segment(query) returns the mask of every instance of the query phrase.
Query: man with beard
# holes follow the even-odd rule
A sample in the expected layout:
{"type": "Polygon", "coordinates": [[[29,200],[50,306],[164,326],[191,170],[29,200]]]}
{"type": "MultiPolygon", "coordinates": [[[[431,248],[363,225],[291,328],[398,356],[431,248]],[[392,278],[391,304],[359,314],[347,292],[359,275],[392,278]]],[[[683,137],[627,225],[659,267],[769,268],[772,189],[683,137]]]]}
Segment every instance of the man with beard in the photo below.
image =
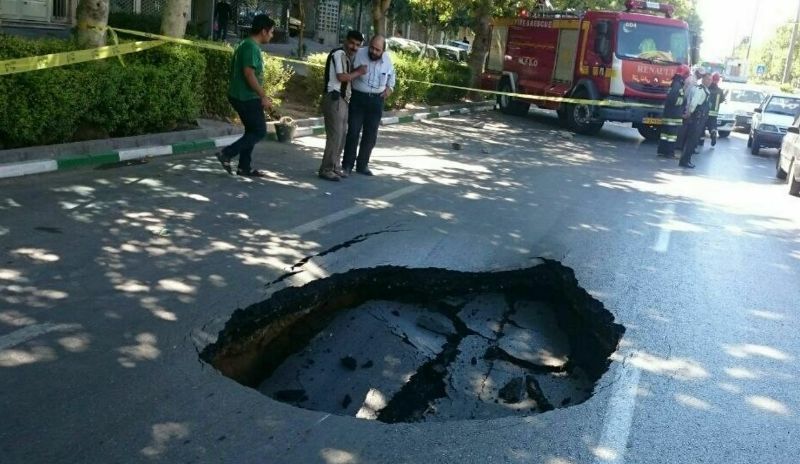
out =
{"type": "Polygon", "coordinates": [[[352,66],[356,69],[366,65],[366,73],[352,81],[352,94],[349,111],[347,136],[344,150],[343,165],[345,174],[350,174],[354,166],[357,173],[372,177],[372,172],[369,168],[370,157],[377,140],[378,129],[380,124],[385,100],[394,90],[396,79],[395,72],[391,59],[385,52],[385,40],[383,36],[377,35],[371,39],[369,46],[358,50],[355,55],[352,66]]]}
{"type": "Polygon", "coordinates": [[[360,32],[350,30],[342,46],[335,49],[329,53],[324,74],[324,85],[322,101],[322,109],[325,123],[326,143],[322,160],[318,175],[325,180],[337,181],[348,175],[341,170],[341,157],[348,125],[348,106],[351,99],[352,87],[351,82],[358,77],[366,73],[366,65],[352,71],[351,60],[363,42],[363,36],[360,32]]]}
{"type": "Polygon", "coordinates": [[[671,87],[664,105],[660,138],[658,149],[658,156],[663,157],[674,157],[674,153],[678,136],[678,131],[683,124],[682,117],[684,113],[686,105],[685,91],[684,87],[685,79],[689,77],[690,73],[690,68],[685,64],[678,67],[672,80],[671,87]]]}
{"type": "Polygon", "coordinates": [[[708,74],[704,74],[699,85],[695,89],[688,103],[685,115],[687,122],[688,129],[684,143],[683,154],[678,165],[685,168],[694,168],[691,158],[699,142],[701,135],[705,130],[709,109],[709,94],[708,87],[711,82],[711,78],[708,74]]]}

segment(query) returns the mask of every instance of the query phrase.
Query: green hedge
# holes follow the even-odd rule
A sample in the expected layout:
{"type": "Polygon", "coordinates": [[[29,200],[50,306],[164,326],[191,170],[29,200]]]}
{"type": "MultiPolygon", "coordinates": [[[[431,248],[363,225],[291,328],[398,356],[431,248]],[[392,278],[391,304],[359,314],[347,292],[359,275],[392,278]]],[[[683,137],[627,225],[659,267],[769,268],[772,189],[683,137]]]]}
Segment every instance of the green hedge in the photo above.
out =
{"type": "MultiPolygon", "coordinates": [[[[229,84],[232,53],[208,49],[199,49],[205,58],[207,65],[205,71],[205,80],[203,100],[203,113],[208,116],[221,117],[233,117],[235,113],[227,100],[227,91],[229,84]]],[[[292,69],[284,65],[282,61],[276,58],[265,58],[264,63],[264,88],[267,95],[272,99],[275,106],[279,106],[281,102],[279,98],[293,74],[292,69]]]]}
{"type": "MultiPolygon", "coordinates": [[[[68,142],[81,137],[76,133],[82,128],[91,127],[94,132],[105,133],[111,136],[125,136],[173,129],[179,124],[193,121],[200,115],[203,77],[205,63],[201,54],[192,48],[168,45],[124,57],[125,67],[116,58],[0,77],[0,90],[5,97],[0,102],[0,142],[5,148],[68,142]]],[[[0,35],[0,59],[28,56],[74,50],[76,45],[72,41],[30,40],[0,35]]]]}
{"type": "MultiPolygon", "coordinates": [[[[116,58],[0,77],[0,147],[7,148],[68,142],[88,137],[125,136],[172,130],[181,125],[194,122],[200,115],[217,116],[233,116],[233,111],[226,99],[231,53],[170,44],[124,56],[125,67],[116,58]]],[[[34,40],[0,35],[0,60],[76,50],[74,42],[48,39],[34,40]]],[[[275,96],[283,90],[291,75],[276,59],[265,61],[265,87],[270,95],[275,96]]]]}
{"type": "MultiPolygon", "coordinates": [[[[397,75],[397,82],[395,91],[387,102],[387,107],[391,109],[403,108],[408,104],[428,104],[432,105],[457,102],[465,98],[467,91],[455,89],[408,81],[408,79],[420,81],[467,87],[470,83],[471,75],[469,68],[465,65],[443,60],[434,60],[416,57],[400,53],[392,53],[392,59],[397,75]]],[[[310,89],[316,89],[317,95],[321,92],[324,73],[324,66],[327,54],[320,53],[309,56],[307,60],[310,64],[308,76],[310,89]]]]}

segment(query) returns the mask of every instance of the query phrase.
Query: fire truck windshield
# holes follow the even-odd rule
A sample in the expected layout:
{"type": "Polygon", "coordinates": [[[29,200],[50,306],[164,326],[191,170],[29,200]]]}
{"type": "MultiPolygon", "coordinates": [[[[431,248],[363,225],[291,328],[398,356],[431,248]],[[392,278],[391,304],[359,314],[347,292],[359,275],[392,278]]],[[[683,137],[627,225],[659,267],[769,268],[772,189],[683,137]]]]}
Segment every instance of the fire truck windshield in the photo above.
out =
{"type": "Polygon", "coordinates": [[[673,63],[688,64],[689,56],[689,38],[688,31],[682,28],[639,22],[628,21],[620,23],[617,41],[617,56],[622,59],[632,59],[648,61],[659,63],[673,63]]]}

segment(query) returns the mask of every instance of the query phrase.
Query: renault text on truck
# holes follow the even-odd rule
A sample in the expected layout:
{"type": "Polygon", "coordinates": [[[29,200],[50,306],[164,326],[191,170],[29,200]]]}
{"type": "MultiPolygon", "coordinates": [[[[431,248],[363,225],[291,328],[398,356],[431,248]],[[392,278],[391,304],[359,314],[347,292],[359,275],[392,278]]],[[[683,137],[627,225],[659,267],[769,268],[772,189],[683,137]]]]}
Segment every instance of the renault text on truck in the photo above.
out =
{"type": "Polygon", "coordinates": [[[646,139],[658,139],[661,109],[677,67],[681,64],[690,64],[690,38],[687,24],[681,20],[672,18],[673,7],[664,3],[628,0],[625,11],[588,11],[582,14],[549,11],[532,14],[523,13],[517,18],[494,20],[490,49],[481,83],[484,89],[549,97],[570,97],[576,99],[611,102],[613,106],[523,99],[500,94],[498,101],[501,111],[511,114],[527,114],[531,102],[542,108],[556,110],[562,123],[578,133],[591,134],[598,132],[606,121],[631,122],[646,139]]]}

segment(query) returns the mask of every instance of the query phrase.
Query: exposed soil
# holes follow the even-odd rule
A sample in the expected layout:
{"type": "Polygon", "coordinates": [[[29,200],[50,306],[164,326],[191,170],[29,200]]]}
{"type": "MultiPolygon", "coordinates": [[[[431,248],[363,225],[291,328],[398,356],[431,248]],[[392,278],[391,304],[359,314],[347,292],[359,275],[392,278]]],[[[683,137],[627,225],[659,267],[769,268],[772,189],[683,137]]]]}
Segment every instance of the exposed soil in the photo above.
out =
{"type": "Polygon", "coordinates": [[[201,356],[226,375],[273,398],[299,407],[391,423],[402,422],[484,419],[513,415],[524,416],[575,405],[589,398],[598,379],[606,371],[624,330],[607,310],[578,286],[571,270],[553,261],[546,261],[529,269],[491,273],[468,273],[437,269],[414,269],[387,267],[355,270],[275,293],[270,299],[234,313],[216,343],[206,348],[201,356]]]}

